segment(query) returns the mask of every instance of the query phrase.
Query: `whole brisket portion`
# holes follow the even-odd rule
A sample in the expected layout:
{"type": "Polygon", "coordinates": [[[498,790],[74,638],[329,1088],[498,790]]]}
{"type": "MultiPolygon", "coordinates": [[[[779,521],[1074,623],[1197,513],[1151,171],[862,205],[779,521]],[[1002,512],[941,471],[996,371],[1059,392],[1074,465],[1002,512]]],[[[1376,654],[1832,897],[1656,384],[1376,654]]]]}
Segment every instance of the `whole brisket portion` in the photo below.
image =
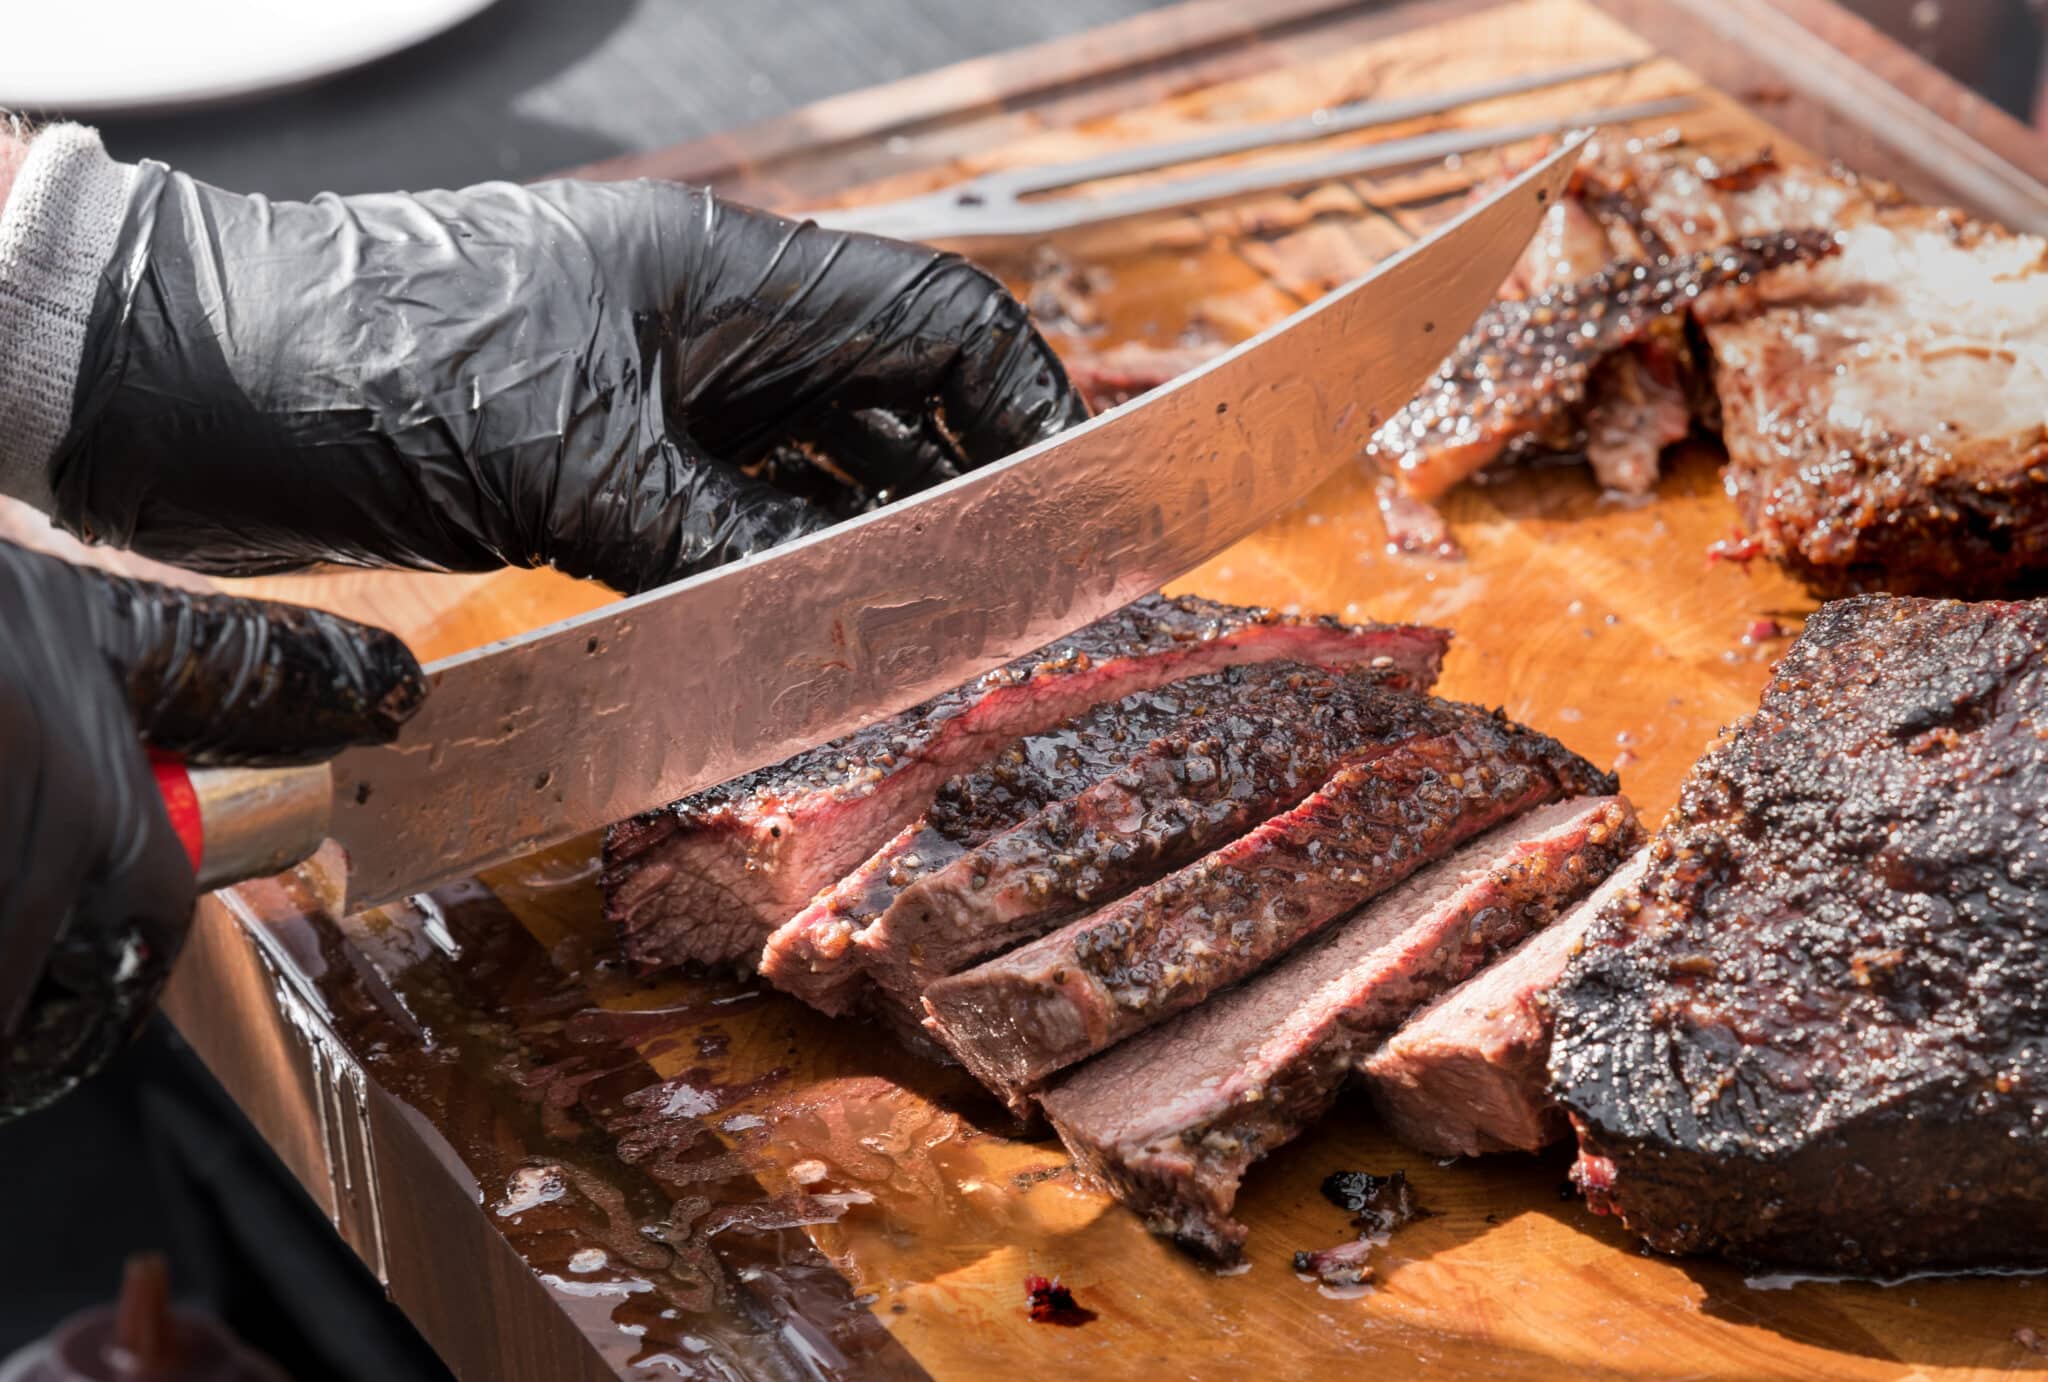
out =
{"type": "Polygon", "coordinates": [[[1198,706],[1206,709],[1272,677],[1273,663],[1230,669],[1138,692],[1090,710],[1070,721],[1014,742],[981,767],[947,781],[921,816],[841,881],[813,897],[805,908],[771,934],[763,949],[761,973],[776,986],[831,1015],[844,1015],[854,1010],[866,984],[853,939],[881,916],[904,889],[1053,802],[1085,790],[1137,757],[1155,738],[1187,727],[1198,706]]]}
{"type": "Polygon", "coordinates": [[[1549,800],[1613,789],[1613,783],[1553,740],[1479,709],[1444,703],[1456,721],[1447,732],[1342,770],[1298,806],[1164,879],[1030,944],[932,985],[926,992],[927,1026],[967,1068],[1014,1105],[1052,1073],[1142,1031],[1247,977],[1329,924],[1480,832],[1549,800]]]}
{"type": "Polygon", "coordinates": [[[1758,710],[1700,760],[1656,842],[1642,890],[1611,909],[1554,994],[1553,1081],[1580,1137],[1577,1176],[1594,1208],[1617,1213],[1655,1248],[1858,1272],[2048,1262],[2048,601],[1981,605],[1865,596],[1824,606],[1779,666],[1758,710]]]}
{"type": "Polygon", "coordinates": [[[1441,631],[1401,626],[1350,626],[1325,618],[1295,617],[1183,597],[1146,597],[1063,640],[905,713],[777,765],[612,827],[606,838],[603,883],[607,911],[628,958],[643,971],[687,961],[754,964],[766,935],[916,818],[945,780],[990,758],[1009,742],[1140,689],[1227,666],[1284,658],[1323,666],[1376,665],[1388,681],[1419,691],[1433,684],[1448,638],[1441,631]]]}
{"type": "MultiPolygon", "coordinates": [[[[1412,1148],[1440,1157],[1537,1150],[1568,1135],[1569,1123],[1550,1095],[1548,1061],[1552,1028],[1546,998],[1608,903],[1640,883],[1648,856],[1640,852],[1566,915],[1419,1012],[1361,1064],[1359,1074],[1387,1128],[1412,1148]]],[[[1640,838],[1632,811],[1622,833],[1640,838]]]]}
{"type": "Polygon", "coordinates": [[[1453,704],[1382,689],[1366,671],[1337,672],[1278,663],[1242,677],[1243,691],[1196,704],[1186,725],[1154,740],[1126,766],[1074,797],[1058,801],[904,888],[882,916],[853,939],[879,1003],[915,1029],[923,1020],[923,993],[934,980],[957,972],[1179,867],[1304,799],[1343,763],[1377,756],[1402,743],[1442,733],[1467,712],[1453,704]]]}
{"type": "Polygon", "coordinates": [[[1588,891],[1618,862],[1610,798],[1554,804],[1493,831],[1418,875],[1260,975],[1093,1059],[1040,1096],[1040,1102],[1078,1163],[1159,1233],[1214,1261],[1237,1257],[1246,1231],[1230,1214],[1247,1168],[1329,1109],[1359,1056],[1421,1005],[1588,891]]]}

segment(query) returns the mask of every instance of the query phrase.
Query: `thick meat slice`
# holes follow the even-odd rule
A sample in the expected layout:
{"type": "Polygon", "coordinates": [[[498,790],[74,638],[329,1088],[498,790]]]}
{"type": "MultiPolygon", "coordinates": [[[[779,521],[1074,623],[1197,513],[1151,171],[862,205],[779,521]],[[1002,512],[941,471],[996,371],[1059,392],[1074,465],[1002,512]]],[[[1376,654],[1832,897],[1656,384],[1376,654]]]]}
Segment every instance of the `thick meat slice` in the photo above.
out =
{"type": "Polygon", "coordinates": [[[1236,1258],[1246,1231],[1229,1216],[1242,1176],[1253,1162],[1293,1137],[1330,1107],[1358,1057],[1429,998],[1462,979],[1495,952],[1544,924],[1597,883],[1618,862],[1608,800],[1554,804],[1497,829],[1426,870],[1259,976],[1097,1057],[1040,1095],[1040,1102],[1078,1163],[1158,1232],[1215,1261],[1236,1258]]]}
{"type": "Polygon", "coordinates": [[[886,912],[852,940],[879,1003],[914,1027],[924,1019],[923,994],[932,981],[970,966],[1185,864],[1304,799],[1343,763],[1372,757],[1415,739],[1440,734],[1469,712],[1451,703],[1381,689],[1364,671],[1332,672],[1282,664],[1264,678],[1248,679],[1249,690],[1154,741],[1132,762],[1079,795],[1060,801],[902,889],[886,912]]]}
{"type": "MultiPolygon", "coordinates": [[[[1383,1121],[1405,1144],[1435,1156],[1470,1156],[1503,1151],[1535,1151],[1568,1135],[1570,1126],[1549,1094],[1550,1017],[1545,999],[1608,902],[1639,885],[1648,857],[1640,852],[1565,916],[1421,1011],[1363,1062],[1359,1073],[1383,1121]]],[[[1631,813],[1624,834],[1638,832],[1631,813]]]]}
{"type": "Polygon", "coordinates": [[[1299,664],[1269,663],[1232,668],[1138,692],[1010,745],[983,767],[947,781],[918,820],[772,934],[763,952],[762,973],[778,987],[835,1016],[852,1011],[866,986],[853,939],[889,909],[902,890],[1055,802],[1079,794],[1147,753],[1161,736],[1200,734],[1203,721],[1216,714],[1271,713],[1294,694],[1288,687],[1299,664]]]}
{"type": "Polygon", "coordinates": [[[1549,738],[1473,708],[1460,707],[1465,720],[1447,733],[1343,769],[1300,805],[1167,878],[1015,951],[932,985],[926,992],[927,1026],[976,1077],[1019,1107],[1024,1094],[1053,1073],[1159,1022],[1257,971],[1316,932],[1474,835],[1540,804],[1586,792],[1612,791],[1612,782],[1549,738]]]}
{"type": "Polygon", "coordinates": [[[777,988],[834,1017],[855,1012],[866,984],[852,940],[885,911],[898,892],[925,871],[943,866],[1012,821],[956,839],[930,825],[928,814],[911,823],[860,866],[829,888],[816,894],[802,910],[771,932],[763,947],[758,972],[777,988]]]}
{"type": "Polygon", "coordinates": [[[1222,667],[1283,658],[1318,665],[1378,665],[1389,680],[1419,691],[1433,683],[1448,637],[1440,631],[1400,626],[1349,626],[1326,618],[1294,617],[1184,597],[1146,597],[1062,641],[889,720],[730,783],[615,826],[607,833],[603,881],[607,910],[629,959],[642,971],[687,961],[755,964],[767,934],[916,818],[945,779],[985,761],[1011,741],[1131,692],[1222,667]]]}
{"type": "Polygon", "coordinates": [[[1659,264],[1617,262],[1573,284],[1526,299],[1497,301],[1478,321],[1422,392],[1376,432],[1366,454],[1412,498],[1432,500],[1489,463],[1518,438],[1574,434],[1594,369],[1606,356],[1647,338],[1659,324],[1675,325],[1697,296],[1722,285],[1746,284],[1765,271],[1831,254],[1834,242],[1826,232],[1808,230],[1754,236],[1659,264]]]}
{"type": "Polygon", "coordinates": [[[1642,891],[1609,911],[1552,996],[1554,1086],[1579,1135],[1578,1177],[1595,1209],[1616,1212],[1655,1248],[1857,1272],[2048,1262],[2048,602],[1978,604],[1868,597],[1823,606],[1779,666],[1758,710],[1700,760],[1655,843],[1642,891]]]}

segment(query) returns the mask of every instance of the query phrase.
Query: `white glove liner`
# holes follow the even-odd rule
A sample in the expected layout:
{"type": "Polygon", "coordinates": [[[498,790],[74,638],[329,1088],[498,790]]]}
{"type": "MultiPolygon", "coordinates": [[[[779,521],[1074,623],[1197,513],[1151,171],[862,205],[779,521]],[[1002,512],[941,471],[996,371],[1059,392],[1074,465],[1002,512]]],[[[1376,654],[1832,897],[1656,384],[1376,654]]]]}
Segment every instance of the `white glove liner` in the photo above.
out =
{"type": "Polygon", "coordinates": [[[54,506],[46,469],[70,422],[74,389],[83,353],[86,327],[100,276],[114,250],[133,167],[109,159],[95,130],[67,123],[45,129],[35,137],[0,214],[0,493],[28,501],[47,512],[54,506]]]}

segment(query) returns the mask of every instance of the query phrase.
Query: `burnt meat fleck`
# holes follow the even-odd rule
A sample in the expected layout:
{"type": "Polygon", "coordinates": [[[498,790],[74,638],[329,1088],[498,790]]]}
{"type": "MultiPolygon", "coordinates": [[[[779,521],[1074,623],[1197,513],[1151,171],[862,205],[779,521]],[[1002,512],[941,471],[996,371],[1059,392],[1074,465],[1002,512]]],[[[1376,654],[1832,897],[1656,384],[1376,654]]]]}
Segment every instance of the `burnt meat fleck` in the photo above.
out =
{"type": "Polygon", "coordinates": [[[1085,1324],[1097,1318],[1097,1313],[1080,1306],[1076,1301],[1071,1290],[1058,1279],[1032,1275],[1025,1282],[1028,1317],[1033,1323],[1045,1323],[1071,1327],[1085,1324]]]}
{"type": "Polygon", "coordinates": [[[1387,1175],[1356,1171],[1339,1171],[1326,1177],[1320,1187],[1325,1198],[1354,1216],[1353,1225],[1366,1234],[1388,1233],[1415,1218],[1429,1216],[1431,1212],[1421,1208],[1403,1169],[1387,1175]]]}

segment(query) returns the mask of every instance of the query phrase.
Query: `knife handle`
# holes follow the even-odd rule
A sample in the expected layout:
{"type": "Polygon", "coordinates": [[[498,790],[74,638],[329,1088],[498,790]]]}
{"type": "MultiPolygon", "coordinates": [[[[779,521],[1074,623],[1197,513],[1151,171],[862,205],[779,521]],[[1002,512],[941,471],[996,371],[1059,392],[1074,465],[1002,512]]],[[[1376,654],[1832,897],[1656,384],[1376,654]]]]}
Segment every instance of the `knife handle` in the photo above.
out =
{"type": "Polygon", "coordinates": [[[329,833],[332,799],[332,775],[327,763],[285,768],[189,768],[175,756],[150,750],[151,766],[173,827],[192,864],[202,891],[280,872],[313,854],[329,833]]]}

